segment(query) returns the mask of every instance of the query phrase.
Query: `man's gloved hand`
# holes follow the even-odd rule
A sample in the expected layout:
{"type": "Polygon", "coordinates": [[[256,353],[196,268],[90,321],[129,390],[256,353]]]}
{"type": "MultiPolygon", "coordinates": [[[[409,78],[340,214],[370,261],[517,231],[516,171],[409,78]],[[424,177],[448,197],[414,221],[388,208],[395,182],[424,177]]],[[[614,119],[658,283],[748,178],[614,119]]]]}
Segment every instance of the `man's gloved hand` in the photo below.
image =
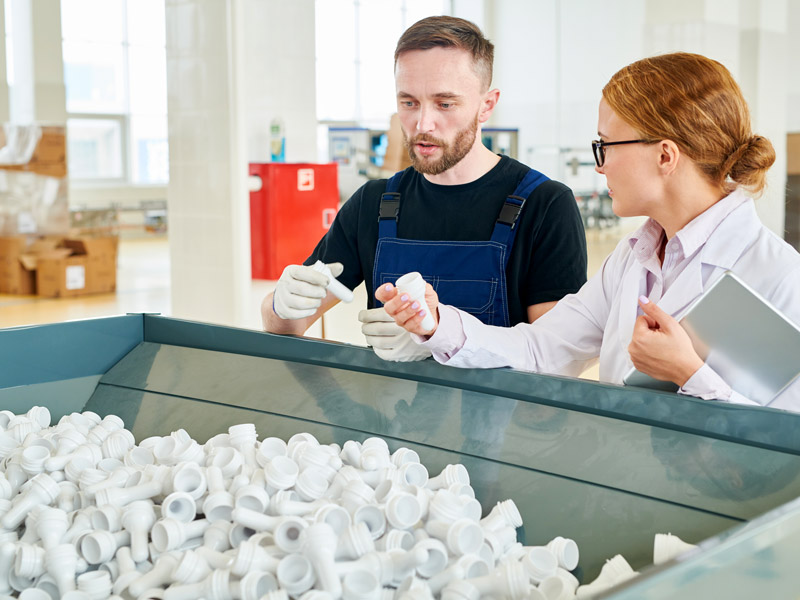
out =
{"type": "MultiPolygon", "coordinates": [[[[315,271],[311,266],[297,265],[289,265],[284,270],[275,288],[273,299],[273,311],[282,319],[290,320],[306,318],[313,315],[317,310],[326,296],[329,279],[325,274],[315,271]]],[[[339,263],[328,263],[332,276],[337,277],[343,272],[343,265],[339,263]]]]}
{"type": "Polygon", "coordinates": [[[385,360],[399,362],[407,362],[421,360],[431,356],[430,351],[414,342],[410,333],[395,323],[394,319],[381,307],[367,310],[361,310],[358,315],[358,319],[362,324],[362,332],[365,336],[368,343],[379,357],[385,360]]]}

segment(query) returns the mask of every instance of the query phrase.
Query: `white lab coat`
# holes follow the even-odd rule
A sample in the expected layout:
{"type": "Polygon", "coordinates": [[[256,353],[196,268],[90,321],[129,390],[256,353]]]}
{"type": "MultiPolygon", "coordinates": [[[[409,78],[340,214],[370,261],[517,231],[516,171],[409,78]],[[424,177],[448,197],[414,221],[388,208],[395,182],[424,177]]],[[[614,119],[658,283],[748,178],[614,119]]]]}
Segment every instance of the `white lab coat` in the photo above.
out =
{"type": "MultiPolygon", "coordinates": [[[[647,269],[633,256],[628,237],[622,240],[597,273],[577,293],[565,297],[551,310],[532,324],[520,324],[512,328],[487,327],[473,317],[449,306],[440,305],[440,326],[429,340],[416,339],[431,350],[436,361],[453,366],[487,368],[507,366],[530,371],[576,376],[600,359],[600,381],[619,383],[632,366],[628,352],[638,308],[638,297],[646,293],[647,269]]],[[[731,270],[793,321],[800,324],[800,254],[760,223],[752,199],[748,199],[725,217],[657,303],[664,311],[679,319],[690,305],[727,270],[731,270]]],[[[732,402],[755,404],[731,390],[707,366],[690,379],[692,389],[681,391],[706,398],[725,398],[732,402]]],[[[799,378],[770,403],[771,407],[800,411],[800,382],[799,378]]]]}

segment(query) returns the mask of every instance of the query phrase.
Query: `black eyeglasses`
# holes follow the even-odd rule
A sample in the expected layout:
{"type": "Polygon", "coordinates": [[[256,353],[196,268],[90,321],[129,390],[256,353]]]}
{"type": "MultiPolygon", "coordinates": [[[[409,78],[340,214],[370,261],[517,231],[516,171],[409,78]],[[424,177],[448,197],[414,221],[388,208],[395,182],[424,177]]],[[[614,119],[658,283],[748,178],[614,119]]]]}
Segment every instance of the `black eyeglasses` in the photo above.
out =
{"type": "Polygon", "coordinates": [[[604,148],[608,146],[638,143],[654,143],[650,140],[642,139],[633,140],[610,142],[595,140],[591,142],[593,152],[597,167],[602,167],[605,160],[605,152],[604,148]]]}

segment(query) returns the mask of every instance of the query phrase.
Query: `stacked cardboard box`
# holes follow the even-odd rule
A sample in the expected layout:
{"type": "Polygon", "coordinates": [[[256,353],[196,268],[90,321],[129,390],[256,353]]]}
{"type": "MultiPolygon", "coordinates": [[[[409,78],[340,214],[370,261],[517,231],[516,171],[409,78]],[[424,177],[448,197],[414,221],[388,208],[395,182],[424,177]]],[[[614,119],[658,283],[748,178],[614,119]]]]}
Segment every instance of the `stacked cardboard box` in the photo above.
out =
{"type": "Polygon", "coordinates": [[[64,126],[16,125],[7,123],[0,126],[0,237],[0,268],[0,293],[29,294],[51,297],[66,297],[95,293],[114,292],[116,288],[117,236],[94,237],[70,235],[67,190],[66,132],[64,126]]]}
{"type": "Polygon", "coordinates": [[[116,275],[117,237],[82,238],[59,238],[55,237],[33,238],[21,236],[0,237],[0,293],[19,294],[36,294],[47,297],[69,297],[87,294],[115,292],[116,288],[116,275]]]}
{"type": "Polygon", "coordinates": [[[0,127],[0,235],[28,234],[67,235],[69,228],[69,212],[67,190],[66,132],[64,126],[17,125],[5,123],[0,127]]]}
{"type": "MultiPolygon", "coordinates": [[[[30,172],[45,176],[57,178],[65,178],[67,174],[66,145],[66,134],[64,126],[39,126],[41,134],[30,157],[22,164],[6,164],[1,168],[11,171],[21,171],[30,172]]],[[[0,146],[6,146],[6,134],[0,130],[0,146]]],[[[19,127],[39,127],[37,126],[15,126],[19,127]]]]}

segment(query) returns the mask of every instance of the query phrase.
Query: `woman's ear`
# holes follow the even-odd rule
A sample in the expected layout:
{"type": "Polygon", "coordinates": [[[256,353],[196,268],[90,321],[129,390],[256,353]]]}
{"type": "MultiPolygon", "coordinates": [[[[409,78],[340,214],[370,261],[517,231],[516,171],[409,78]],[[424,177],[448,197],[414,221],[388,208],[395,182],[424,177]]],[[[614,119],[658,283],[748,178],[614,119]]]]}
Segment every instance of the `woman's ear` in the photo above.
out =
{"type": "Polygon", "coordinates": [[[677,167],[681,157],[681,152],[676,143],[670,140],[663,140],[658,142],[659,156],[659,161],[658,165],[663,174],[668,175],[672,174],[677,167]]]}

